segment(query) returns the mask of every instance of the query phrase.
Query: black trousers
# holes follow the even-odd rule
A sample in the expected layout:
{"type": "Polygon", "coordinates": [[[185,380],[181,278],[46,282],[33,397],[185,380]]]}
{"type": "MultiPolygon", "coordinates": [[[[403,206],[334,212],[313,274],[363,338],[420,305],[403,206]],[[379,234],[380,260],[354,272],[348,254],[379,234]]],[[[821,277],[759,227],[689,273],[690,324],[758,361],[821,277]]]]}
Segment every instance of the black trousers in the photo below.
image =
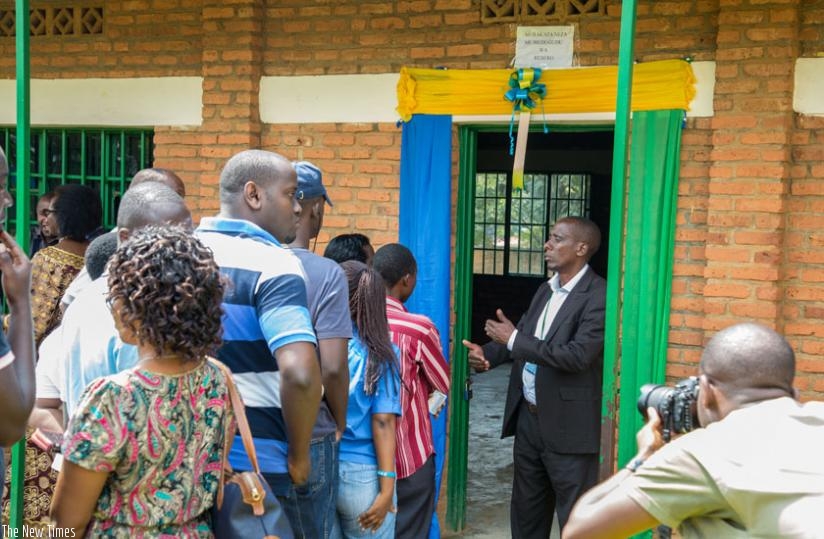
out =
{"type": "Polygon", "coordinates": [[[512,538],[517,539],[547,539],[550,534],[554,512],[558,513],[560,529],[564,527],[574,504],[581,495],[597,483],[598,454],[563,454],[554,452],[546,448],[541,437],[536,415],[527,409],[526,402],[521,402],[513,450],[514,468],[514,477],[510,513],[512,538]]]}
{"type": "Polygon", "coordinates": [[[395,531],[395,539],[424,539],[428,537],[434,510],[435,482],[435,474],[434,455],[431,455],[420,469],[411,475],[403,479],[399,479],[396,484],[397,498],[397,509],[395,531]]]}

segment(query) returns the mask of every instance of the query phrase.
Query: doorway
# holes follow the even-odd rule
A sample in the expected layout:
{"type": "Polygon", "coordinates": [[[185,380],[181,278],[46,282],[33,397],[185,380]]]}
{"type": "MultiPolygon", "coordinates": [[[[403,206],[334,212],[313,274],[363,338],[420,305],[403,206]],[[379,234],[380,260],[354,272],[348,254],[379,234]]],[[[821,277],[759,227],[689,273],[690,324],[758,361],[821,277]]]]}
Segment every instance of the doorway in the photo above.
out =
{"type": "Polygon", "coordinates": [[[579,132],[552,130],[547,134],[540,132],[530,134],[524,177],[524,190],[512,191],[512,158],[509,154],[509,135],[505,132],[478,132],[474,192],[472,278],[472,315],[471,334],[473,342],[486,342],[483,325],[500,307],[514,322],[526,311],[537,287],[548,276],[543,251],[552,224],[559,219],[569,216],[584,216],[594,221],[602,231],[601,247],[590,263],[595,272],[606,278],[607,262],[613,135],[611,130],[579,132]]]}
{"type": "MultiPolygon", "coordinates": [[[[543,247],[552,224],[565,216],[587,216],[602,230],[601,248],[590,263],[595,272],[606,278],[607,270],[613,139],[612,126],[561,126],[550,128],[548,135],[539,131],[530,133],[526,158],[523,190],[512,192],[512,158],[509,154],[509,137],[505,127],[464,127],[461,132],[462,196],[471,199],[471,210],[459,213],[458,236],[470,241],[463,251],[470,262],[458,278],[468,281],[464,286],[456,282],[456,289],[468,288],[471,292],[465,300],[469,335],[474,343],[488,342],[482,324],[500,308],[515,323],[526,310],[536,289],[547,276],[543,247]]],[[[504,365],[490,373],[472,376],[470,411],[468,415],[468,455],[466,489],[468,536],[480,538],[509,535],[509,501],[512,477],[512,439],[500,440],[500,434],[510,365],[504,365]]],[[[456,305],[461,323],[461,305],[456,305]]]]}

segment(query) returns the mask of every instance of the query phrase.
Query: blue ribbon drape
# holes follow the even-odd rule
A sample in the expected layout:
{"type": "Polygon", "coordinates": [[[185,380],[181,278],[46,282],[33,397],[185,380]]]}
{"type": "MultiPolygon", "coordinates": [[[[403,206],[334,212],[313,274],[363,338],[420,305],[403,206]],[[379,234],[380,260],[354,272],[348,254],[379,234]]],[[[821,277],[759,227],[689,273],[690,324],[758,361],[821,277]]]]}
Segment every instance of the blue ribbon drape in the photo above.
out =
{"type": "MultiPolygon", "coordinates": [[[[452,116],[414,115],[410,121],[403,124],[401,150],[400,181],[399,241],[412,251],[418,263],[417,285],[406,305],[410,311],[428,316],[438,328],[444,353],[448,360],[450,310],[451,210],[451,182],[452,116]]],[[[445,407],[432,423],[436,457],[436,485],[440,485],[446,448],[446,421],[449,412],[445,407]]],[[[441,537],[436,513],[430,531],[430,538],[435,539],[441,537]]],[[[436,491],[436,507],[439,492],[436,491]]]]}

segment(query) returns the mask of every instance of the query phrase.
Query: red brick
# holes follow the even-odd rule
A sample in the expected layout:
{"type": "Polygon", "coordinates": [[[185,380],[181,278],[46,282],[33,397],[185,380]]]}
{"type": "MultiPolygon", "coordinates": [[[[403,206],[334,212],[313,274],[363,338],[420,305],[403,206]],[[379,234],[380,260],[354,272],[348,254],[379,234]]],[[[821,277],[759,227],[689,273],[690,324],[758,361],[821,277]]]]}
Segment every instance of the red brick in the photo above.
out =
{"type": "Polygon", "coordinates": [[[384,17],[380,18],[372,18],[370,22],[370,28],[378,30],[397,30],[405,28],[406,24],[404,19],[397,17],[384,17]]]}
{"type": "Polygon", "coordinates": [[[387,202],[391,201],[391,195],[389,191],[376,190],[359,190],[357,194],[357,199],[360,200],[368,201],[387,202]]]}
{"type": "Polygon", "coordinates": [[[787,167],[782,165],[748,164],[740,164],[735,166],[735,175],[740,178],[782,178],[786,176],[787,172],[787,167]]]}
{"type": "Polygon", "coordinates": [[[720,25],[750,25],[764,21],[767,15],[764,10],[749,10],[737,9],[733,10],[731,9],[724,11],[718,15],[718,21],[720,25]]]}
{"type": "Polygon", "coordinates": [[[355,142],[355,136],[351,134],[331,133],[323,136],[322,141],[324,145],[329,146],[352,146],[355,142]]]}
{"type": "Polygon", "coordinates": [[[759,41],[786,41],[794,38],[796,33],[794,27],[786,27],[758,28],[751,28],[746,31],[746,35],[750,40],[758,42],[759,41]]]}
{"type": "Polygon", "coordinates": [[[704,295],[708,297],[746,298],[750,297],[752,292],[751,288],[747,286],[728,283],[722,284],[708,284],[704,286],[704,295]]]}
{"type": "Polygon", "coordinates": [[[410,58],[415,59],[436,58],[440,58],[444,57],[445,51],[444,47],[416,47],[411,49],[410,50],[410,58]]]}
{"type": "Polygon", "coordinates": [[[447,55],[453,57],[476,56],[483,54],[483,45],[479,44],[468,44],[466,45],[458,45],[447,47],[447,55]]]}
{"type": "Polygon", "coordinates": [[[372,216],[368,217],[357,217],[355,223],[356,227],[361,230],[384,230],[388,228],[389,219],[385,217],[377,217],[372,216]]]}
{"type": "Polygon", "coordinates": [[[731,313],[742,318],[757,319],[775,319],[777,315],[777,305],[770,302],[755,302],[753,303],[736,303],[731,305],[730,308],[731,313]]]}
{"type": "Polygon", "coordinates": [[[357,139],[358,145],[372,147],[383,147],[395,145],[395,138],[394,134],[382,133],[366,133],[357,135],[357,139]]]}
{"type": "Polygon", "coordinates": [[[770,198],[764,199],[742,199],[744,198],[735,200],[735,210],[744,212],[755,211],[773,212],[778,213],[784,210],[783,200],[770,198]]]}

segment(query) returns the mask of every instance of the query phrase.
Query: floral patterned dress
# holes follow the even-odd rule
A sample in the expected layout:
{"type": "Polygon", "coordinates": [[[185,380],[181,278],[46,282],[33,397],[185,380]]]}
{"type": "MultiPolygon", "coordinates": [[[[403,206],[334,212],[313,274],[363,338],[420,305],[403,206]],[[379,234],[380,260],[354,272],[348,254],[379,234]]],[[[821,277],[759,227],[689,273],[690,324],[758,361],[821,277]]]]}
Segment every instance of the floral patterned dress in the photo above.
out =
{"type": "Polygon", "coordinates": [[[128,538],[213,537],[209,511],[215,500],[220,474],[226,414],[230,407],[224,376],[214,365],[204,362],[193,369],[180,375],[161,375],[136,368],[95,380],[86,390],[67,430],[63,447],[63,458],[85,469],[110,472],[87,531],[87,537],[128,538]]]}
{"type": "Polygon", "coordinates": [[[65,291],[84,266],[84,257],[64,250],[54,246],[49,246],[39,251],[32,257],[32,276],[31,280],[32,308],[35,342],[37,347],[51,331],[60,324],[62,313],[59,307],[60,301],[65,291]]]}

